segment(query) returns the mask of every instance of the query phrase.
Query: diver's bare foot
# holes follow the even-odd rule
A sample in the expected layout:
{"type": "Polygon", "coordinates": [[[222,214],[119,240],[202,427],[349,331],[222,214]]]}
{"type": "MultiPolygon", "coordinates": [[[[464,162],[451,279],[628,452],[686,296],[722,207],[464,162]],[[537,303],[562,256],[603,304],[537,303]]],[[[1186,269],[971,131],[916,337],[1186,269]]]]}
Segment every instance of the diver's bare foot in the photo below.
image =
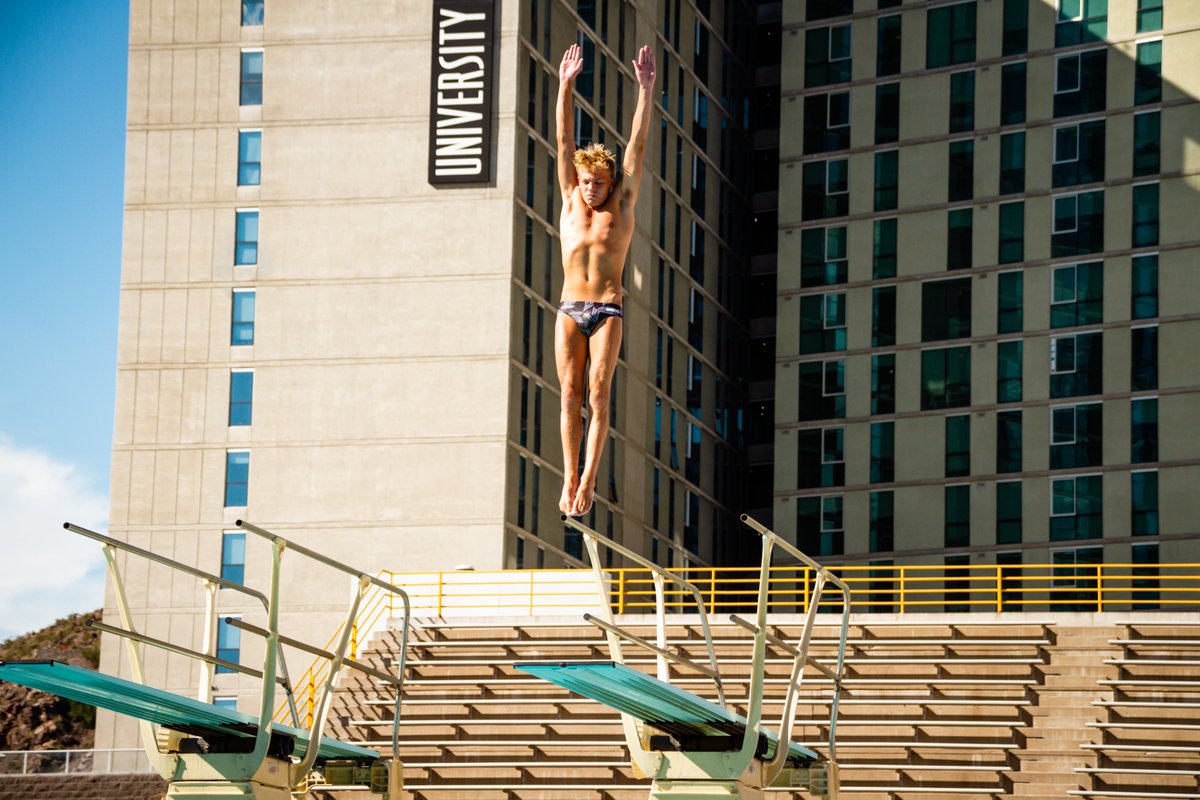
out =
{"type": "Polygon", "coordinates": [[[578,479],[574,477],[565,480],[559,504],[560,511],[565,515],[572,515],[571,509],[578,487],[578,479]]]}
{"type": "Polygon", "coordinates": [[[581,517],[588,513],[593,505],[595,485],[593,480],[587,480],[580,483],[575,493],[572,504],[571,516],[581,517]]]}

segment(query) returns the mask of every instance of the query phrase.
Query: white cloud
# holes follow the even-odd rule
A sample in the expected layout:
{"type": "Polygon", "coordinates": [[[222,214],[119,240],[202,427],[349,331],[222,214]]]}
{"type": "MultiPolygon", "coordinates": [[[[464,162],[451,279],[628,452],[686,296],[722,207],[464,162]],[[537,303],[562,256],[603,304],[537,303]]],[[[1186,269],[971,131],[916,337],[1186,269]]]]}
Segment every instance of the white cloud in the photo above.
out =
{"type": "Polygon", "coordinates": [[[0,432],[0,565],[0,640],[41,628],[66,614],[92,611],[103,604],[104,566],[99,545],[63,529],[62,522],[69,521],[94,530],[103,530],[107,523],[108,500],[76,467],[39,451],[14,444],[11,439],[0,432]]]}

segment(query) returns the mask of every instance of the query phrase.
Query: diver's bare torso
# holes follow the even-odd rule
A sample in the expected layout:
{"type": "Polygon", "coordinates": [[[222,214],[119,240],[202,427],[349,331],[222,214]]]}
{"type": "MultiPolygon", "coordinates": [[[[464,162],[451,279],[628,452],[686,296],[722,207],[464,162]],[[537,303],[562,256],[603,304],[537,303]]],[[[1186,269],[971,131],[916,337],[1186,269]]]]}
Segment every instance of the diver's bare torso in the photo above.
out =
{"type": "Polygon", "coordinates": [[[561,299],[565,301],[589,301],[620,305],[622,300],[622,275],[633,232],[633,207],[618,181],[607,199],[596,208],[589,208],[577,186],[566,198],[560,221],[560,235],[563,256],[564,282],[561,299]]]}

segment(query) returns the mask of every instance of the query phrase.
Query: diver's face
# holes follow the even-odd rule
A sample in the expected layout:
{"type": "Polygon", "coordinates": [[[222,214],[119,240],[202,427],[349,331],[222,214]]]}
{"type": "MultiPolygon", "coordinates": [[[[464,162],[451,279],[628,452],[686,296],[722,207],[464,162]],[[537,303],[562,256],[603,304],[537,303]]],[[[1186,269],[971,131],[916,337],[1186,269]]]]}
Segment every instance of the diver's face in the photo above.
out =
{"type": "Polygon", "coordinates": [[[602,204],[608,198],[612,185],[612,179],[607,170],[590,171],[585,169],[578,171],[578,180],[583,198],[590,207],[594,208],[602,204]]]}

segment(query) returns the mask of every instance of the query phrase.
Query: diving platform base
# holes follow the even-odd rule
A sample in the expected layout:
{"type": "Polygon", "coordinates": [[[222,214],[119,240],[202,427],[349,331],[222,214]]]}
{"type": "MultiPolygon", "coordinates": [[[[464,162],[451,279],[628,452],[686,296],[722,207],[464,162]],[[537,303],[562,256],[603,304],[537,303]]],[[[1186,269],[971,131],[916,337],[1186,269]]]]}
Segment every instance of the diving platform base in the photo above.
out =
{"type": "MultiPolygon", "coordinates": [[[[228,800],[291,800],[292,796],[287,785],[270,786],[256,781],[193,781],[183,780],[170,782],[165,796],[166,800],[212,800],[216,798],[228,800]]],[[[286,782],[287,770],[286,765],[281,762],[280,767],[281,775],[286,782]]]]}
{"type": "Polygon", "coordinates": [[[649,794],[650,800],[764,800],[764,794],[761,788],[757,788],[738,781],[696,780],[653,780],[649,794]]]}

